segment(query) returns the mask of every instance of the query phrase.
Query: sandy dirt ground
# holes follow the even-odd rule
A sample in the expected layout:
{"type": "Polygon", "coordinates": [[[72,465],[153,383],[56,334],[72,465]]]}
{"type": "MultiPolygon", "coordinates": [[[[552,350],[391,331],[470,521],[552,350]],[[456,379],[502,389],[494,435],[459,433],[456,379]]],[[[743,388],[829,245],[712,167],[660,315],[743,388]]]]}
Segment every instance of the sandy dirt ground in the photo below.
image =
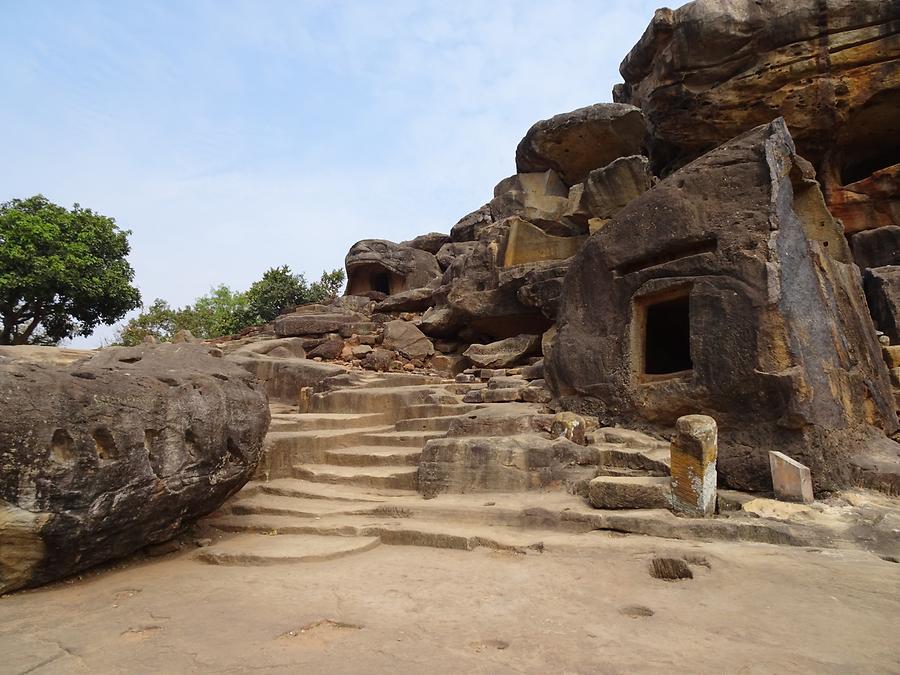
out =
{"type": "Polygon", "coordinates": [[[572,543],[525,555],[481,549],[470,552],[386,545],[334,561],[265,566],[213,566],[194,561],[191,549],[157,558],[136,558],[50,586],[0,597],[0,673],[463,673],[650,673],[900,673],[900,565],[865,552],[791,548],[756,544],[705,544],[599,533],[572,536],[572,543]],[[658,555],[688,559],[694,578],[668,582],[649,576],[650,561],[658,555]]]}

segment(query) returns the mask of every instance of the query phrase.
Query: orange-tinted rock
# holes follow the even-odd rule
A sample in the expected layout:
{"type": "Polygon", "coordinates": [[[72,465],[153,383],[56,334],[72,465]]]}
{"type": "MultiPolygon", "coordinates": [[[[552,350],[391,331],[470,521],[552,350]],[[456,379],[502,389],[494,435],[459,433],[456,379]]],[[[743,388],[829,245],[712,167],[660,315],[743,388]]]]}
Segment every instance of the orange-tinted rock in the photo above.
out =
{"type": "Polygon", "coordinates": [[[625,82],[616,88],[615,99],[643,109],[651,139],[651,152],[657,173],[666,174],[742,132],[783,115],[800,154],[814,163],[829,205],[850,232],[898,222],[897,164],[900,158],[900,2],[885,0],[696,0],[676,10],[661,9],[619,68],[625,82]]]}

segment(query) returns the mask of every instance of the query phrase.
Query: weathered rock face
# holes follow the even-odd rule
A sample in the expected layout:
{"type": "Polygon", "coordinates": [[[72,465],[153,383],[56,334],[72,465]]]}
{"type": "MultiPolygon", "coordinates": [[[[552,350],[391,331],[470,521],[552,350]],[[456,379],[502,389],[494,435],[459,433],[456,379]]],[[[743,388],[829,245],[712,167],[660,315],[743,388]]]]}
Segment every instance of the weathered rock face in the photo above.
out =
{"type": "MultiPolygon", "coordinates": [[[[363,240],[353,245],[345,258],[345,264],[348,281],[346,295],[364,295],[373,291],[390,295],[412,289],[423,287],[440,275],[440,269],[434,255],[429,251],[383,240],[363,240]]],[[[437,241],[431,241],[431,247],[437,246],[437,251],[447,239],[442,239],[439,246],[437,241]]],[[[423,242],[419,243],[423,246],[428,246],[423,242]]]]}
{"type": "Polygon", "coordinates": [[[632,106],[619,103],[599,103],[538,122],[530,128],[516,149],[516,164],[518,173],[540,172],[552,169],[557,173],[565,184],[570,186],[584,181],[590,171],[604,166],[620,157],[640,154],[645,132],[643,117],[640,110],[632,106]]]}
{"type": "Polygon", "coordinates": [[[564,283],[557,336],[544,360],[547,378],[563,405],[611,419],[670,427],[680,415],[703,412],[720,422],[719,474],[732,486],[756,489],[769,487],[768,450],[782,449],[811,468],[819,489],[846,483],[850,479],[846,458],[872,439],[897,428],[891,391],[855,267],[839,225],[827,213],[810,165],[797,156],[783,120],[778,120],[734,139],[666,179],[626,207],[591,239],[573,261],[564,283]]]}
{"type": "Polygon", "coordinates": [[[527,356],[539,353],[541,341],[540,335],[533,335],[523,334],[485,345],[473,344],[464,353],[477,368],[507,368],[514,365],[527,356]]]}
{"type": "Polygon", "coordinates": [[[864,269],[900,265],[900,226],[891,225],[872,230],[867,230],[850,237],[850,243],[856,265],[864,269]]]}
{"type": "Polygon", "coordinates": [[[641,107],[648,123],[655,171],[663,175],[745,131],[781,115],[786,119],[800,154],[815,165],[830,208],[849,232],[900,222],[898,218],[900,142],[897,120],[900,113],[900,51],[897,34],[900,17],[900,3],[890,0],[695,0],[676,10],[661,9],[619,68],[626,83],[615,88],[615,100],[641,107]]]}
{"type": "Polygon", "coordinates": [[[251,375],[236,365],[212,356],[201,345],[179,344],[106,349],[61,359],[56,349],[3,348],[0,357],[0,592],[50,581],[169,538],[193,520],[215,509],[250,478],[258,461],[269,418],[266,394],[251,375]]]}
{"type": "Polygon", "coordinates": [[[889,337],[892,344],[900,344],[900,266],[887,266],[868,270],[865,277],[865,291],[870,310],[876,327],[889,337]]]}
{"type": "Polygon", "coordinates": [[[316,386],[326,378],[345,373],[344,368],[336,365],[317,362],[307,359],[302,345],[304,339],[295,337],[254,342],[234,350],[225,358],[235,363],[254,375],[265,389],[270,399],[293,405],[297,404],[300,390],[304,387],[316,386]]]}
{"type": "Polygon", "coordinates": [[[383,338],[383,347],[388,350],[393,350],[410,359],[423,359],[434,354],[434,347],[430,340],[413,324],[402,320],[396,320],[385,323],[383,338]]]}
{"type": "Polygon", "coordinates": [[[280,337],[293,337],[298,336],[321,335],[339,332],[349,325],[366,321],[366,316],[355,312],[329,306],[312,304],[300,307],[293,313],[285,314],[276,318],[274,324],[275,334],[280,337]]]}

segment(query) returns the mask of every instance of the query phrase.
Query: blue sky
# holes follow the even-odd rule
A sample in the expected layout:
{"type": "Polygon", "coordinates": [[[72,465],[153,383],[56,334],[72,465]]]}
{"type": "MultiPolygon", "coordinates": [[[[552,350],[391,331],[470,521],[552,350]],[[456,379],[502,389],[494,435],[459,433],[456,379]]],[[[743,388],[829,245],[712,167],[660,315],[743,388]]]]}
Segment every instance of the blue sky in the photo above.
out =
{"type": "MultiPolygon", "coordinates": [[[[4,161],[0,165],[0,201],[41,192],[57,203],[92,207],[133,232],[131,261],[146,304],[158,296],[182,306],[221,282],[243,290],[269,267],[286,264],[314,279],[325,268],[341,267],[349,245],[362,238],[406,239],[430,231],[447,231],[459,218],[488,200],[497,181],[514,172],[515,145],[533,122],[583,105],[610,100],[620,61],[644,31],[659,1],[605,0],[590,2],[307,2],[247,1],[113,2],[0,0],[0,75],[5,102],[0,108],[4,161]]],[[[84,344],[95,345],[113,333],[103,328],[84,344]]]]}

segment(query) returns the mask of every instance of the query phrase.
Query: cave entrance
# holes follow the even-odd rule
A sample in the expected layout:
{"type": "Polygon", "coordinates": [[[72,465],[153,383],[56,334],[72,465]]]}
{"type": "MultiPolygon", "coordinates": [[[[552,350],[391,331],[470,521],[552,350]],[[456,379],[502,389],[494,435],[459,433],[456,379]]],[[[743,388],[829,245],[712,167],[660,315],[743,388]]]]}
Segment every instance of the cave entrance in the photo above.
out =
{"type": "Polygon", "coordinates": [[[675,296],[668,294],[664,297],[646,301],[641,309],[642,319],[639,323],[642,334],[638,352],[641,360],[640,373],[648,379],[659,379],[685,373],[694,369],[691,354],[691,321],[689,292],[685,289],[675,296]]]}
{"type": "Polygon", "coordinates": [[[390,295],[391,293],[390,283],[391,281],[390,274],[385,272],[380,272],[371,274],[371,280],[370,282],[371,290],[390,295]]]}

